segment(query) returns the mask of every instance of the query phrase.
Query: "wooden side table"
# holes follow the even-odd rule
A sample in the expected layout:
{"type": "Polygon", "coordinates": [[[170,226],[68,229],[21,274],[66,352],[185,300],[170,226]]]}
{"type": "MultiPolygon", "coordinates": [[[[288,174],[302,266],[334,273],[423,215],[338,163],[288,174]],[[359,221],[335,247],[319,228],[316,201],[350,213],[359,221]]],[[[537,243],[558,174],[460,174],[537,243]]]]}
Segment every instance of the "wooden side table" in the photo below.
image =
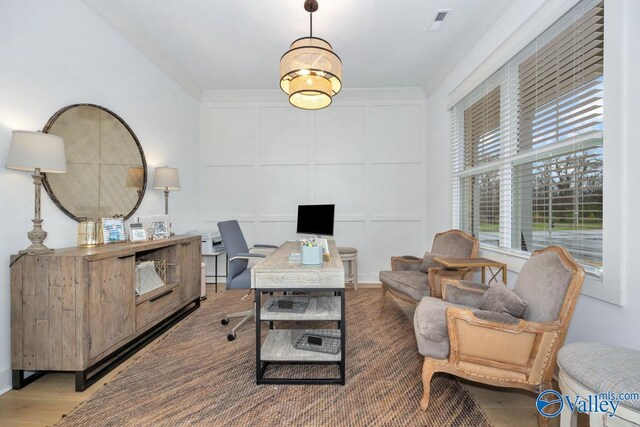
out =
{"type": "Polygon", "coordinates": [[[482,280],[482,284],[486,283],[486,269],[492,275],[487,284],[489,284],[495,279],[497,282],[497,277],[502,271],[502,282],[506,284],[507,282],[507,264],[485,258],[446,257],[435,257],[434,261],[441,265],[446,269],[458,270],[459,269],[470,269],[481,268],[482,280]]]}

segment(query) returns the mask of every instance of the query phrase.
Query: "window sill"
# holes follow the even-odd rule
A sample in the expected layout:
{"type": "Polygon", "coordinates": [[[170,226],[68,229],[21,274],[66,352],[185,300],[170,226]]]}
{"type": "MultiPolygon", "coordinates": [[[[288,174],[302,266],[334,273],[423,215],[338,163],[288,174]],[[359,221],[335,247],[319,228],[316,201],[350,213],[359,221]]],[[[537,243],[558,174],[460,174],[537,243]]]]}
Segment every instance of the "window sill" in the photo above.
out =
{"type": "MultiPolygon", "coordinates": [[[[585,279],[581,292],[584,295],[610,303],[615,305],[622,306],[621,293],[619,288],[607,284],[607,281],[602,277],[587,273],[585,279]]],[[[480,244],[479,256],[489,258],[504,263],[508,265],[508,271],[519,274],[523,266],[530,257],[530,254],[525,254],[515,253],[492,246],[480,244]]]]}

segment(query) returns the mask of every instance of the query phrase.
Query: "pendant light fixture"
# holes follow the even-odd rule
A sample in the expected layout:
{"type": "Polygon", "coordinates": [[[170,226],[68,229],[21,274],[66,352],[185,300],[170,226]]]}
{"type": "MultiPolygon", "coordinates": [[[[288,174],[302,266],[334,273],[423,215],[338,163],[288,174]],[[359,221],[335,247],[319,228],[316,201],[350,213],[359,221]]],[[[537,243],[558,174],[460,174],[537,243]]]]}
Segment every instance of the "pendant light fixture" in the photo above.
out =
{"type": "Polygon", "coordinates": [[[290,49],[282,57],[280,62],[281,88],[289,97],[289,102],[294,106],[302,109],[313,110],[324,108],[330,105],[333,97],[341,90],[342,68],[342,63],[339,57],[334,53],[330,44],[321,38],[313,37],[312,26],[312,14],[318,10],[318,4],[316,0],[306,0],[304,4],[305,10],[310,13],[310,35],[296,40],[291,44],[290,49]]]}

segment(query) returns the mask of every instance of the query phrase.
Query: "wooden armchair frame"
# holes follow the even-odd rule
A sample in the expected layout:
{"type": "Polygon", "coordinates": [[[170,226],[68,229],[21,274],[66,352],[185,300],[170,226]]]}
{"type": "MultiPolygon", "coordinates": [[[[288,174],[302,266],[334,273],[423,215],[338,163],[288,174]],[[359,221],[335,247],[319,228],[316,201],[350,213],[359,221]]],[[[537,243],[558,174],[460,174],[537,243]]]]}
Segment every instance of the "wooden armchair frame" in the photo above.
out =
{"type": "MultiPolygon", "coordinates": [[[[471,274],[471,269],[448,270],[443,268],[436,267],[428,269],[428,282],[431,296],[441,298],[441,292],[440,279],[445,277],[449,279],[465,279],[471,274]]],[[[422,258],[411,256],[392,256],[391,261],[392,272],[401,270],[400,265],[409,266],[404,270],[419,270],[423,260],[422,258]]],[[[465,232],[461,230],[453,229],[447,231],[435,234],[432,246],[439,237],[451,234],[457,234],[474,243],[472,250],[471,257],[477,257],[479,249],[479,240],[465,232]]],[[[386,296],[387,292],[391,293],[394,297],[416,304],[419,302],[411,298],[388,287],[382,282],[381,291],[381,308],[384,308],[386,301],[386,296]]]]}
{"type": "MultiPolygon", "coordinates": [[[[444,372],[473,381],[501,387],[519,388],[538,393],[551,388],[552,377],[558,351],[563,344],[567,331],[584,279],[584,271],[573,259],[563,247],[552,246],[532,253],[532,256],[549,251],[556,252],[564,266],[573,273],[557,322],[537,323],[521,320],[516,324],[507,324],[479,319],[472,313],[472,309],[448,307],[446,311],[447,324],[450,342],[450,353],[448,359],[436,359],[425,357],[422,373],[423,387],[423,396],[420,402],[420,408],[425,411],[429,406],[430,384],[433,373],[444,372]]],[[[549,418],[538,415],[539,425],[546,426],[549,418]]]]}

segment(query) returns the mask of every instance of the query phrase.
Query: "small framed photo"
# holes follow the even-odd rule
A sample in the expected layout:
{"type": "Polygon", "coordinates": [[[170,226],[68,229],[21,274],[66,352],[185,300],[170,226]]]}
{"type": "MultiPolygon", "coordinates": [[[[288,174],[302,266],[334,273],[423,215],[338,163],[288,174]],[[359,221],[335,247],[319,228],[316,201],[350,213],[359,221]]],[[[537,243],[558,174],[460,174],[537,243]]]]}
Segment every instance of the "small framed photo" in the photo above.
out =
{"type": "Polygon", "coordinates": [[[171,220],[170,216],[166,215],[152,215],[150,216],[141,216],[137,217],[137,222],[141,223],[143,227],[146,231],[148,240],[155,239],[169,238],[171,230],[171,220]],[[158,235],[154,237],[154,227],[159,231],[158,235]],[[164,228],[160,225],[154,226],[156,222],[164,223],[164,228]],[[164,236],[164,230],[166,231],[166,237],[162,237],[164,236]]]}
{"type": "Polygon", "coordinates": [[[156,221],[152,223],[152,234],[153,240],[166,239],[169,237],[169,230],[165,221],[156,221]]]}
{"type": "Polygon", "coordinates": [[[124,220],[121,218],[101,218],[101,228],[103,239],[104,244],[124,242],[126,241],[124,225],[124,220]]]}
{"type": "Polygon", "coordinates": [[[141,223],[129,223],[130,239],[131,242],[143,242],[147,240],[147,235],[146,230],[141,223]]]}

